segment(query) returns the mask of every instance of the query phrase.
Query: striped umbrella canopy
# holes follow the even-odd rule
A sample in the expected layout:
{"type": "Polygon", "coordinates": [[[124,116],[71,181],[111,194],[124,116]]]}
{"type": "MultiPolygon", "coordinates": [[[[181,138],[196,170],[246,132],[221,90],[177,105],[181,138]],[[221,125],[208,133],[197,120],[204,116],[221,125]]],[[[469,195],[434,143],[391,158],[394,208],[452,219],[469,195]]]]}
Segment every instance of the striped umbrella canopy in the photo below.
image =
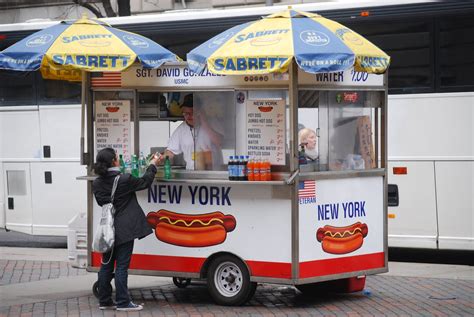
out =
{"type": "Polygon", "coordinates": [[[153,41],[140,35],[116,29],[101,21],[84,18],[71,22],[65,21],[37,32],[14,44],[0,53],[0,69],[23,71],[34,71],[40,69],[44,78],[70,80],[80,80],[81,70],[93,72],[112,72],[123,71],[136,62],[140,63],[146,68],[158,68],[165,62],[181,60],[176,55],[153,41]]]}
{"type": "Polygon", "coordinates": [[[240,75],[260,74],[286,71],[294,58],[299,67],[306,72],[313,73],[321,73],[342,71],[354,67],[355,71],[380,74],[386,71],[390,62],[390,57],[377,47],[359,34],[336,22],[315,14],[288,9],[261,19],[236,26],[218,35],[197,47],[187,54],[187,60],[191,69],[196,72],[200,72],[207,67],[212,72],[217,74],[240,75]]]}

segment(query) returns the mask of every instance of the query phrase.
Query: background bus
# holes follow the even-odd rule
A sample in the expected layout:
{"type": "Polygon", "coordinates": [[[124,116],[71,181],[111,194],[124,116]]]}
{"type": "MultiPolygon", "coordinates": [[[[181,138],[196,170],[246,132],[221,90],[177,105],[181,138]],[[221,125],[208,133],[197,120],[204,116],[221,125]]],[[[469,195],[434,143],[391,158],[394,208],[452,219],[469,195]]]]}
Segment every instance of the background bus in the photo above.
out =
{"type": "MultiPolygon", "coordinates": [[[[389,247],[474,250],[473,186],[474,172],[474,135],[473,131],[474,105],[474,2],[397,1],[385,1],[380,4],[327,3],[294,5],[293,9],[315,12],[340,22],[365,36],[393,58],[389,71],[388,134],[389,183],[395,185],[390,187],[389,228],[389,247]]],[[[31,234],[66,235],[67,223],[75,214],[86,211],[85,182],[77,181],[76,176],[85,174],[85,168],[79,165],[80,89],[76,84],[43,80],[38,73],[0,72],[0,226],[31,234]]],[[[150,37],[184,58],[188,51],[218,33],[233,26],[285,8],[286,7],[268,7],[171,13],[106,19],[114,26],[150,37]]],[[[0,25],[0,50],[5,48],[35,31],[53,23],[0,25]]],[[[171,133],[175,124],[170,123],[166,132],[171,133]]],[[[138,101],[146,104],[146,99],[138,101]]]]}

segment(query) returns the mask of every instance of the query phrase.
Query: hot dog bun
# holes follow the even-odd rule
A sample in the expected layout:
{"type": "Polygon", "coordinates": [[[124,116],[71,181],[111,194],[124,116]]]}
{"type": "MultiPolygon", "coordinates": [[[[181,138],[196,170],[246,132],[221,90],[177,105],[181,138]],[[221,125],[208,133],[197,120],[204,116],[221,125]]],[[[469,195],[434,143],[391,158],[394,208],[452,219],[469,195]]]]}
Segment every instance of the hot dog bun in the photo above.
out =
{"type": "Polygon", "coordinates": [[[360,221],[349,226],[339,227],[331,226],[327,225],[317,230],[316,235],[317,241],[321,242],[323,251],[333,254],[343,254],[352,252],[360,248],[363,243],[363,238],[367,236],[368,232],[368,226],[360,221]]]}
{"type": "Polygon", "coordinates": [[[147,220],[150,226],[155,229],[155,235],[160,241],[171,244],[186,247],[204,247],[219,244],[225,241],[227,234],[235,229],[236,225],[236,219],[231,215],[225,215],[220,211],[194,215],[178,213],[162,209],[157,212],[150,212],[147,216],[147,220]]]}

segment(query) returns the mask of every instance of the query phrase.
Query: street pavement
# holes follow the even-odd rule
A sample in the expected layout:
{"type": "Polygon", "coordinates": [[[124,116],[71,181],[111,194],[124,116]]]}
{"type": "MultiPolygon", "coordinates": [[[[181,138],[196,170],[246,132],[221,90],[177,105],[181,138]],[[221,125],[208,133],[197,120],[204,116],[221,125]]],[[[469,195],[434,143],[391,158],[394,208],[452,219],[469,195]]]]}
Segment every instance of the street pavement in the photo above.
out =
{"type": "Polygon", "coordinates": [[[137,303],[144,303],[145,309],[140,312],[130,312],[100,311],[96,300],[92,293],[91,288],[97,277],[95,273],[89,273],[84,270],[72,268],[67,262],[67,249],[55,249],[0,247],[0,316],[198,316],[474,316],[474,266],[389,262],[390,273],[367,277],[365,291],[351,294],[326,294],[316,297],[305,296],[293,287],[271,284],[259,284],[254,298],[243,307],[229,307],[219,306],[213,303],[203,281],[193,281],[191,285],[184,289],[176,288],[170,278],[143,276],[129,276],[129,286],[133,300],[137,303]]]}

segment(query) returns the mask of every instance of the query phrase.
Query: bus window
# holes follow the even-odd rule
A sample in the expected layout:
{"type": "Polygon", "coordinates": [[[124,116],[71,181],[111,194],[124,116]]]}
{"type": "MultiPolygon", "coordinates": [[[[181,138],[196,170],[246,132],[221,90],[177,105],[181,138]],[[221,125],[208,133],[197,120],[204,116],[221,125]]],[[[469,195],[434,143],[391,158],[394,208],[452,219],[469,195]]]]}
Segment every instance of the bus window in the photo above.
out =
{"type": "Polygon", "coordinates": [[[38,100],[39,104],[79,104],[81,101],[81,84],[77,83],[59,80],[47,80],[42,78],[41,74],[37,73],[38,100]]]}
{"type": "Polygon", "coordinates": [[[0,106],[13,106],[36,105],[35,80],[35,72],[24,72],[6,71],[0,70],[0,106]]]}
{"type": "Polygon", "coordinates": [[[472,75],[474,72],[474,41],[472,35],[474,31],[474,19],[470,16],[458,17],[442,18],[439,24],[440,30],[439,42],[440,86],[443,89],[469,87],[474,88],[474,78],[472,75]]]}
{"type": "Polygon", "coordinates": [[[432,32],[432,20],[423,21],[421,20],[414,21],[406,20],[404,21],[388,21],[347,24],[355,31],[361,34],[385,52],[391,57],[391,61],[389,73],[389,87],[390,93],[423,92],[434,91],[433,63],[432,32]]]}

